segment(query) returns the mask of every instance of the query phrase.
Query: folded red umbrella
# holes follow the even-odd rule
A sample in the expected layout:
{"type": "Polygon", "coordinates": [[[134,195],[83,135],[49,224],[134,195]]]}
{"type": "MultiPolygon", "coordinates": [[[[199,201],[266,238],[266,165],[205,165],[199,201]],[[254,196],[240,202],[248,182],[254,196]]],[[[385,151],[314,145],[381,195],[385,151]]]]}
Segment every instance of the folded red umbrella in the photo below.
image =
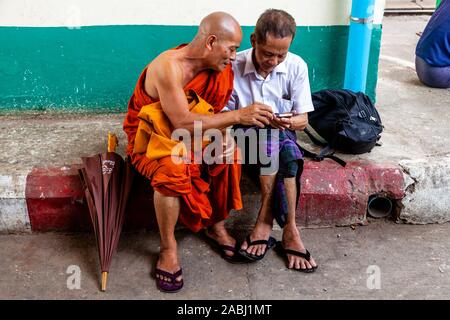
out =
{"type": "Polygon", "coordinates": [[[101,290],[105,292],[108,273],[110,268],[112,257],[116,251],[123,224],[126,207],[132,185],[135,172],[128,159],[124,160],[120,155],[114,152],[117,141],[116,135],[109,135],[108,146],[109,152],[81,158],[84,166],[79,172],[85,187],[85,194],[97,243],[102,276],[101,290]]]}

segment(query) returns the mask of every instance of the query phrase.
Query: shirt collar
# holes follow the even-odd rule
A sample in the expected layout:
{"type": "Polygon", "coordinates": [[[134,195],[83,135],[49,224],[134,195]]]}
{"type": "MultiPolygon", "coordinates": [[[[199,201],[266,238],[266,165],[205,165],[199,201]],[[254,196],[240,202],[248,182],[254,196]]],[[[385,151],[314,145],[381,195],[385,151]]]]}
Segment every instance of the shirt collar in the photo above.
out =
{"type": "MultiPolygon", "coordinates": [[[[257,72],[252,59],[252,54],[254,49],[253,48],[247,51],[245,58],[245,66],[244,71],[242,75],[245,76],[250,73],[254,73],[257,74],[257,72]]],[[[276,67],[274,69],[271,73],[287,73],[286,59],[276,67]]]]}
{"type": "Polygon", "coordinates": [[[250,73],[257,73],[254,65],[252,59],[253,48],[249,50],[248,51],[245,56],[245,67],[244,69],[243,76],[245,76],[250,73]]]}

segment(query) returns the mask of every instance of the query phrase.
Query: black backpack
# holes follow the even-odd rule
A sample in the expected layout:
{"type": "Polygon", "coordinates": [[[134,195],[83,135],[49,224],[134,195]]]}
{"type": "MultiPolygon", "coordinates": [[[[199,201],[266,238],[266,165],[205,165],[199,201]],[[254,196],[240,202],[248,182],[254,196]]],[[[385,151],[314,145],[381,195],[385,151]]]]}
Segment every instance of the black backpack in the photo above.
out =
{"type": "Polygon", "coordinates": [[[370,152],[377,143],[383,128],[380,117],[369,97],[361,92],[355,93],[349,90],[341,89],[335,90],[322,90],[311,95],[315,110],[308,113],[308,121],[311,128],[307,128],[305,132],[311,139],[315,143],[325,147],[318,156],[318,160],[333,154],[335,150],[345,153],[354,154],[359,154],[370,152]]]}

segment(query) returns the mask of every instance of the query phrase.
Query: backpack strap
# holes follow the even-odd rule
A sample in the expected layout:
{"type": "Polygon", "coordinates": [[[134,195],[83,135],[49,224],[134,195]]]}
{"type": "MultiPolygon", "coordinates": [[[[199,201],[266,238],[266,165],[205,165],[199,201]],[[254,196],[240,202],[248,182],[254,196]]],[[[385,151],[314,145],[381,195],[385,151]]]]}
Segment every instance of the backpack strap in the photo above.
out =
{"type": "Polygon", "coordinates": [[[346,162],[340,158],[336,156],[333,155],[335,151],[335,150],[328,146],[324,147],[319,153],[319,154],[312,152],[301,147],[300,148],[304,156],[312,159],[315,161],[322,161],[326,158],[333,160],[343,167],[347,166],[346,165],[346,162]]]}
{"type": "Polygon", "coordinates": [[[312,141],[314,143],[317,145],[324,147],[325,147],[328,145],[327,141],[320,136],[312,127],[308,124],[304,131],[307,135],[312,141]]]}
{"type": "Polygon", "coordinates": [[[381,139],[381,135],[379,135],[377,139],[377,141],[375,145],[376,146],[381,146],[384,144],[379,140],[381,139]]]}
{"type": "Polygon", "coordinates": [[[326,158],[332,159],[343,167],[346,167],[346,162],[340,158],[334,155],[335,149],[331,148],[327,142],[309,125],[304,131],[312,141],[314,144],[324,147],[318,154],[307,150],[302,147],[300,147],[305,157],[311,158],[315,161],[322,161],[326,158]]]}

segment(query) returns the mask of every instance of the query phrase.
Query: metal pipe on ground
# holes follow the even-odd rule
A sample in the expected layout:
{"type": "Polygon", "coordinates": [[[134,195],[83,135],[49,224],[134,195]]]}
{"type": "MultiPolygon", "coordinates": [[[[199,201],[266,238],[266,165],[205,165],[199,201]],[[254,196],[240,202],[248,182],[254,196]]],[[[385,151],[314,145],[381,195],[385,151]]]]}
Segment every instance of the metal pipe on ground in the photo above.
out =
{"type": "Polygon", "coordinates": [[[367,212],[371,217],[376,218],[382,218],[390,216],[392,213],[394,208],[393,203],[391,199],[382,195],[373,195],[369,197],[368,204],[367,212]]]}

